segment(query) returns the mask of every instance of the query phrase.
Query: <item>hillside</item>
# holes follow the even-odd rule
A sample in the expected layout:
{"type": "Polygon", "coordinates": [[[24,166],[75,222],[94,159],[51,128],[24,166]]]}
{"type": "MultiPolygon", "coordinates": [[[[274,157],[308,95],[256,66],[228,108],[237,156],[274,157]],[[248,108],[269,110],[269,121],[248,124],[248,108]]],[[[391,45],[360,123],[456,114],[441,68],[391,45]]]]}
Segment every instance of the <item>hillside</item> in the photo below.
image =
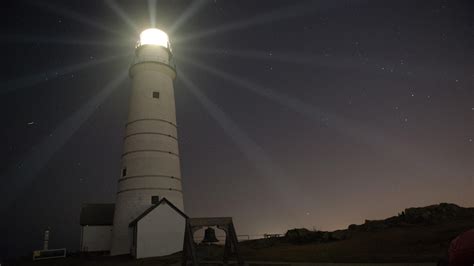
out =
{"type": "Polygon", "coordinates": [[[349,225],[347,229],[330,232],[316,231],[310,231],[306,229],[293,229],[288,231],[284,237],[273,239],[265,239],[243,242],[241,246],[246,259],[255,260],[300,261],[341,262],[377,262],[436,261],[446,256],[450,241],[461,233],[474,228],[474,208],[463,208],[453,204],[442,203],[442,204],[418,208],[408,208],[398,215],[382,220],[366,220],[364,224],[358,225],[349,225]]]}

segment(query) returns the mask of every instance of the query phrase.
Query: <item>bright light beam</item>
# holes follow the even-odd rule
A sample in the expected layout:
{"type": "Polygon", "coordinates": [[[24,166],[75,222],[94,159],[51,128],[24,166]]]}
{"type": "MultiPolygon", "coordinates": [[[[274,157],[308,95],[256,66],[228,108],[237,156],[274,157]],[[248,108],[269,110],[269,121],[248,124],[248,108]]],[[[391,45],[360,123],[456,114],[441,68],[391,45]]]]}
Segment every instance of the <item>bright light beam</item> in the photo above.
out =
{"type": "MultiPolygon", "coordinates": [[[[263,148],[256,143],[227,115],[214,103],[189,79],[185,73],[181,72],[179,76],[180,80],[185,84],[187,88],[204,108],[223,130],[228,137],[232,140],[240,151],[255,168],[263,179],[265,179],[266,183],[272,185],[271,191],[277,193],[275,200],[281,201],[283,206],[287,202],[291,202],[287,200],[294,197],[294,195],[299,195],[298,198],[307,197],[309,195],[301,195],[300,190],[295,186],[296,184],[282,168],[272,162],[271,158],[266,154],[263,148]]],[[[293,210],[288,206],[287,210],[293,210]]]]}
{"type": "Polygon", "coordinates": [[[289,97],[289,96],[258,85],[249,81],[243,79],[227,73],[226,72],[202,63],[198,63],[197,61],[190,59],[190,57],[186,57],[175,57],[176,60],[185,62],[204,70],[207,72],[226,80],[228,80],[238,85],[248,89],[266,98],[273,100],[273,101],[297,111],[306,115],[311,114],[311,117],[321,117],[319,118],[327,117],[328,115],[315,107],[302,102],[295,98],[289,97]]]}
{"type": "Polygon", "coordinates": [[[4,182],[0,188],[0,193],[2,196],[2,202],[0,206],[0,215],[9,209],[19,195],[20,196],[24,189],[31,185],[39,172],[44,168],[57,151],[59,151],[82,125],[92,116],[97,109],[122,83],[127,78],[128,72],[124,72],[106,84],[104,88],[96,95],[89,100],[53,130],[51,134],[36,145],[31,148],[24,158],[13,168],[2,174],[2,182],[4,182]]]}
{"type": "Polygon", "coordinates": [[[186,9],[170,27],[169,27],[168,31],[170,34],[176,32],[179,28],[180,27],[201,10],[201,8],[209,1],[205,0],[194,0],[196,1],[191,1],[191,2],[186,9]]]}
{"type": "Polygon", "coordinates": [[[134,30],[134,32],[139,32],[139,29],[137,25],[133,21],[119,5],[113,0],[105,0],[105,3],[125,22],[128,26],[134,30]]]}
{"type": "Polygon", "coordinates": [[[91,18],[84,16],[79,13],[60,6],[54,5],[49,2],[41,1],[32,1],[31,3],[35,5],[57,14],[64,16],[81,23],[92,27],[96,29],[116,35],[122,36],[123,37],[128,38],[131,36],[125,34],[121,31],[114,30],[98,22],[91,18]]]}
{"type": "Polygon", "coordinates": [[[251,18],[248,18],[231,23],[218,26],[214,28],[193,34],[187,35],[180,38],[174,38],[174,43],[179,43],[200,38],[206,37],[220,33],[244,29],[248,27],[275,21],[309,14],[315,12],[315,8],[308,7],[308,3],[312,2],[305,2],[307,3],[300,4],[293,6],[276,9],[268,13],[264,14],[260,14],[255,16],[251,18]]]}
{"type": "Polygon", "coordinates": [[[145,30],[140,33],[140,37],[139,41],[138,46],[147,45],[156,45],[161,46],[166,48],[170,48],[169,44],[169,38],[167,34],[163,31],[155,28],[151,28],[145,30]]]}
{"type": "Polygon", "coordinates": [[[0,95],[14,91],[19,89],[28,88],[42,82],[48,81],[59,77],[85,69],[90,67],[109,62],[116,60],[129,55],[128,53],[123,55],[118,55],[107,57],[102,59],[90,60],[89,61],[80,63],[57,68],[48,70],[44,72],[39,73],[23,77],[8,81],[2,82],[0,86],[0,95]]]}
{"type": "Polygon", "coordinates": [[[224,131],[236,144],[239,150],[248,158],[249,162],[253,163],[257,170],[264,176],[270,177],[278,173],[279,171],[275,171],[276,167],[271,161],[262,148],[258,145],[230,118],[214,103],[204,95],[201,91],[184,73],[180,73],[179,78],[181,79],[188,89],[202,105],[210,115],[219,125],[224,131]]]}
{"type": "Polygon", "coordinates": [[[157,0],[148,0],[148,8],[150,19],[150,24],[152,28],[155,28],[156,26],[156,14],[157,4],[157,0]]]}

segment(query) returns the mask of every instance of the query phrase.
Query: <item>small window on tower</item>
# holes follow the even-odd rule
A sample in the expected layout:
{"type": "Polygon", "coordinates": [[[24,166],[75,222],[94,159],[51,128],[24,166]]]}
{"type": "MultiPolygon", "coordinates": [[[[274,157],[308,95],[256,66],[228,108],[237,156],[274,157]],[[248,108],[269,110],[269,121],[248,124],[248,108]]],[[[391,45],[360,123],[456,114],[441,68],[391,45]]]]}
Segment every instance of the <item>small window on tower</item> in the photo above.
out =
{"type": "Polygon", "coordinates": [[[159,202],[159,196],[152,196],[151,199],[151,203],[154,204],[158,204],[159,202]]]}
{"type": "Polygon", "coordinates": [[[128,169],[124,168],[122,170],[122,175],[123,177],[126,176],[127,172],[127,170],[128,169]]]}
{"type": "Polygon", "coordinates": [[[153,98],[159,99],[159,95],[160,97],[159,92],[155,91],[154,91],[153,94],[153,98]]]}

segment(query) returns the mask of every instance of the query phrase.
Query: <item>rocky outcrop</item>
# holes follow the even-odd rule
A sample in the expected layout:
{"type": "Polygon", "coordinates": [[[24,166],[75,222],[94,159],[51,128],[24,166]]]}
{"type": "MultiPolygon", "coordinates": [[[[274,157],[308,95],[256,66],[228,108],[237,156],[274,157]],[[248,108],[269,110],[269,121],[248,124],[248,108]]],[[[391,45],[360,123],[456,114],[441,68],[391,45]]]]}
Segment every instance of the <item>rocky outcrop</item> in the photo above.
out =
{"type": "Polygon", "coordinates": [[[365,220],[364,224],[359,225],[353,224],[349,225],[348,229],[344,230],[338,230],[331,232],[313,231],[303,228],[299,228],[288,230],[284,238],[287,241],[292,243],[301,244],[313,242],[325,242],[349,239],[355,231],[366,231],[364,232],[381,231],[393,227],[400,227],[418,225],[430,225],[458,219],[474,219],[474,208],[466,208],[460,207],[454,204],[444,203],[432,205],[426,207],[414,208],[408,208],[397,215],[383,220],[365,220]]]}
{"type": "Polygon", "coordinates": [[[416,225],[428,225],[437,224],[455,219],[474,219],[474,208],[463,208],[454,204],[444,203],[432,205],[426,207],[412,208],[408,208],[397,215],[383,220],[366,220],[364,224],[359,225],[351,224],[348,229],[354,231],[377,231],[392,227],[396,227],[416,225]]]}
{"type": "Polygon", "coordinates": [[[418,208],[410,208],[406,209],[400,216],[405,222],[413,224],[417,224],[421,223],[428,224],[434,224],[454,219],[461,218],[467,218],[471,217],[474,218],[474,212],[472,208],[463,208],[458,206],[454,204],[444,203],[440,203],[442,204],[418,208]]]}
{"type": "Polygon", "coordinates": [[[307,229],[303,228],[294,229],[288,230],[284,237],[286,241],[296,244],[301,244],[315,242],[325,242],[341,240],[349,239],[351,236],[351,232],[348,230],[337,230],[332,232],[320,231],[311,231],[307,229]]]}

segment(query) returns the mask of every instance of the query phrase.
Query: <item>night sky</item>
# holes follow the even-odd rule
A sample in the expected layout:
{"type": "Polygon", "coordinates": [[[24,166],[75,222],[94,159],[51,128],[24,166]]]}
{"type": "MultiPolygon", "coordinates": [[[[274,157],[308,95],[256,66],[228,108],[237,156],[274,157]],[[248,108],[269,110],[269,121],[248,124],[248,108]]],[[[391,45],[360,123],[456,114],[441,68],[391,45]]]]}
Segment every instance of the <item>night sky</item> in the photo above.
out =
{"type": "Polygon", "coordinates": [[[69,1],[6,1],[2,3],[1,30],[2,62],[0,100],[2,127],[0,134],[1,256],[23,254],[42,247],[43,229],[51,227],[50,248],[79,249],[79,214],[82,203],[114,202],[120,170],[120,159],[131,84],[128,78],[121,82],[132,60],[135,43],[141,30],[155,26],[169,33],[178,70],[175,90],[185,210],[189,216],[233,216],[238,234],[282,233],[293,227],[326,230],[346,228],[349,224],[396,215],[405,208],[447,202],[465,206],[474,206],[474,1],[236,1],[69,1]]]}

